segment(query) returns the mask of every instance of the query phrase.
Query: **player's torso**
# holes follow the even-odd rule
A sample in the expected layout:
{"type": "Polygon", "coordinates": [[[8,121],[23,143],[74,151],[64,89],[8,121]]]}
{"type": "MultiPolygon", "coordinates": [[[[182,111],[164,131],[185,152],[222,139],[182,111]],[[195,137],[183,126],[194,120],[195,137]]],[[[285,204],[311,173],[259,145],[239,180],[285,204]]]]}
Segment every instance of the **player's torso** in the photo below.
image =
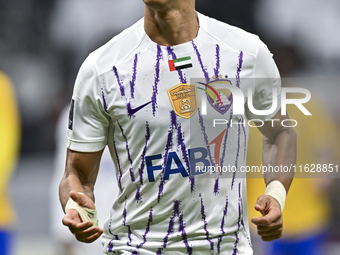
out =
{"type": "Polygon", "coordinates": [[[241,78],[252,78],[254,74],[254,57],[246,53],[228,48],[216,40],[206,41],[197,39],[192,42],[172,47],[159,46],[153,43],[146,47],[134,49],[126,58],[107,72],[100,75],[100,80],[104,101],[104,107],[111,118],[108,143],[116,165],[117,178],[121,191],[107,222],[104,241],[106,252],[125,250],[140,252],[150,250],[157,251],[157,254],[171,254],[172,249],[182,249],[187,253],[192,254],[192,247],[200,247],[217,255],[223,246],[230,250],[250,248],[246,218],[245,180],[243,174],[236,174],[229,172],[224,175],[218,173],[210,174],[207,170],[195,171],[196,167],[233,166],[237,168],[245,163],[248,130],[247,125],[243,125],[246,116],[233,115],[233,99],[229,91],[218,87],[222,84],[227,84],[237,87],[246,95],[246,87],[241,84],[241,78]],[[225,119],[227,124],[213,127],[213,119],[225,119]],[[205,99],[207,111],[202,110],[205,99]],[[233,120],[234,126],[229,125],[233,120]]]}
{"type": "Polygon", "coordinates": [[[163,248],[167,238],[179,239],[184,246],[189,245],[190,241],[194,242],[194,237],[215,240],[207,243],[210,248],[218,250],[218,237],[224,233],[230,233],[229,241],[233,245],[235,241],[234,233],[241,227],[239,221],[243,219],[245,211],[240,201],[244,196],[243,188],[244,180],[238,179],[231,172],[224,178],[218,175],[202,172],[196,173],[193,168],[197,165],[216,166],[217,154],[221,158],[220,165],[238,166],[244,163],[247,138],[247,128],[242,125],[223,125],[212,129],[212,119],[233,119],[234,123],[241,123],[246,117],[232,115],[232,100],[227,93],[220,94],[225,104],[219,107],[211,98],[207,99],[208,114],[202,114],[200,105],[202,97],[208,97],[206,85],[193,82],[198,78],[200,82],[215,86],[214,81],[229,82],[236,87],[239,77],[252,76],[251,60],[241,52],[232,51],[216,43],[204,44],[200,42],[190,42],[181,47],[163,47],[152,45],[145,51],[131,54],[127,60],[116,66],[109,72],[102,76],[103,82],[103,93],[107,109],[112,119],[108,143],[115,158],[118,182],[121,188],[121,194],[113,208],[112,217],[123,217],[121,223],[108,223],[118,236],[120,232],[130,233],[125,241],[131,244],[136,241],[130,236],[147,236],[149,240],[163,239],[163,248]],[[168,60],[186,58],[190,57],[187,68],[171,71],[168,60]],[[180,231],[176,234],[168,231],[172,223],[178,228],[186,222],[186,232],[180,231]],[[145,221],[139,226],[138,222],[134,222],[139,216],[145,221]],[[190,236],[186,243],[183,239],[183,233],[190,236]],[[213,142],[219,136],[219,143],[213,142]],[[231,215],[226,215],[229,208],[231,215]]]}

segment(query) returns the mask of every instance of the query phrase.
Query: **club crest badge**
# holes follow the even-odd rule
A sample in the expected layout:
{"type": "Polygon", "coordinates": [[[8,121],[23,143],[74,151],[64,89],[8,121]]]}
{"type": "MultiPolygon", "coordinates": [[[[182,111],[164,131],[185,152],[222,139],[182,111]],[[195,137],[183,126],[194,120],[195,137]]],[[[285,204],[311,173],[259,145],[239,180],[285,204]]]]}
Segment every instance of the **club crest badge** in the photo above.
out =
{"type": "Polygon", "coordinates": [[[207,99],[210,105],[218,112],[222,114],[225,114],[230,108],[233,102],[233,97],[231,92],[227,87],[226,85],[232,85],[231,81],[226,79],[218,79],[220,80],[215,80],[208,83],[201,83],[200,81],[198,88],[204,90],[206,93],[207,99]]]}
{"type": "Polygon", "coordinates": [[[195,85],[182,83],[171,88],[167,91],[171,104],[176,115],[180,116],[180,117],[188,119],[192,117],[196,112],[198,108],[197,89],[195,85]]]}

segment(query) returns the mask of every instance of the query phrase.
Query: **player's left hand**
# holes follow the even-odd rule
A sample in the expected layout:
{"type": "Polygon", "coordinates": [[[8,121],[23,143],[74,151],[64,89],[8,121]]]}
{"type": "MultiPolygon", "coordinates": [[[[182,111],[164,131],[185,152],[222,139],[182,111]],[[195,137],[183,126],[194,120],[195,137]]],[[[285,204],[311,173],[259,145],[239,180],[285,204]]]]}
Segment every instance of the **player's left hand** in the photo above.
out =
{"type": "Polygon", "coordinates": [[[262,217],[256,217],[251,219],[251,222],[257,226],[257,232],[261,237],[263,241],[271,241],[279,238],[282,236],[283,226],[283,222],[281,210],[280,205],[275,198],[267,195],[260,195],[255,205],[255,210],[261,212],[262,217]]]}

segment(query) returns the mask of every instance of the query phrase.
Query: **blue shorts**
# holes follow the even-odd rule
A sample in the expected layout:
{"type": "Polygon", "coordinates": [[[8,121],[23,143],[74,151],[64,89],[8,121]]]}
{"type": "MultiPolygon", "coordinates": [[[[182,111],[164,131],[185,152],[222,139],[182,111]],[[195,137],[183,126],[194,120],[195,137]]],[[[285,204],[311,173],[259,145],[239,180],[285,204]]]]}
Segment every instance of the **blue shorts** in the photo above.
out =
{"type": "Polygon", "coordinates": [[[8,230],[0,229],[0,254],[3,255],[11,255],[13,251],[12,246],[13,248],[13,235],[12,231],[8,230]]]}
{"type": "Polygon", "coordinates": [[[266,243],[265,248],[265,254],[272,255],[324,255],[323,247],[326,239],[326,232],[320,233],[303,238],[283,238],[273,241],[269,243],[266,243]]]}

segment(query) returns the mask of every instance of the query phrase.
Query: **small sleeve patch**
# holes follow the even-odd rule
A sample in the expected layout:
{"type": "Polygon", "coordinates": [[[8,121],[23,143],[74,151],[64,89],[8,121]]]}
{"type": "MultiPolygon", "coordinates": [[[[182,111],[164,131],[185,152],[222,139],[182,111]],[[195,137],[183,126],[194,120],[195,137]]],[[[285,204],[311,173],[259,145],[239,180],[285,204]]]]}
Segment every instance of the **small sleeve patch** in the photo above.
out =
{"type": "Polygon", "coordinates": [[[74,104],[74,99],[72,99],[71,102],[69,113],[68,129],[71,130],[73,130],[73,120],[74,104]]]}

